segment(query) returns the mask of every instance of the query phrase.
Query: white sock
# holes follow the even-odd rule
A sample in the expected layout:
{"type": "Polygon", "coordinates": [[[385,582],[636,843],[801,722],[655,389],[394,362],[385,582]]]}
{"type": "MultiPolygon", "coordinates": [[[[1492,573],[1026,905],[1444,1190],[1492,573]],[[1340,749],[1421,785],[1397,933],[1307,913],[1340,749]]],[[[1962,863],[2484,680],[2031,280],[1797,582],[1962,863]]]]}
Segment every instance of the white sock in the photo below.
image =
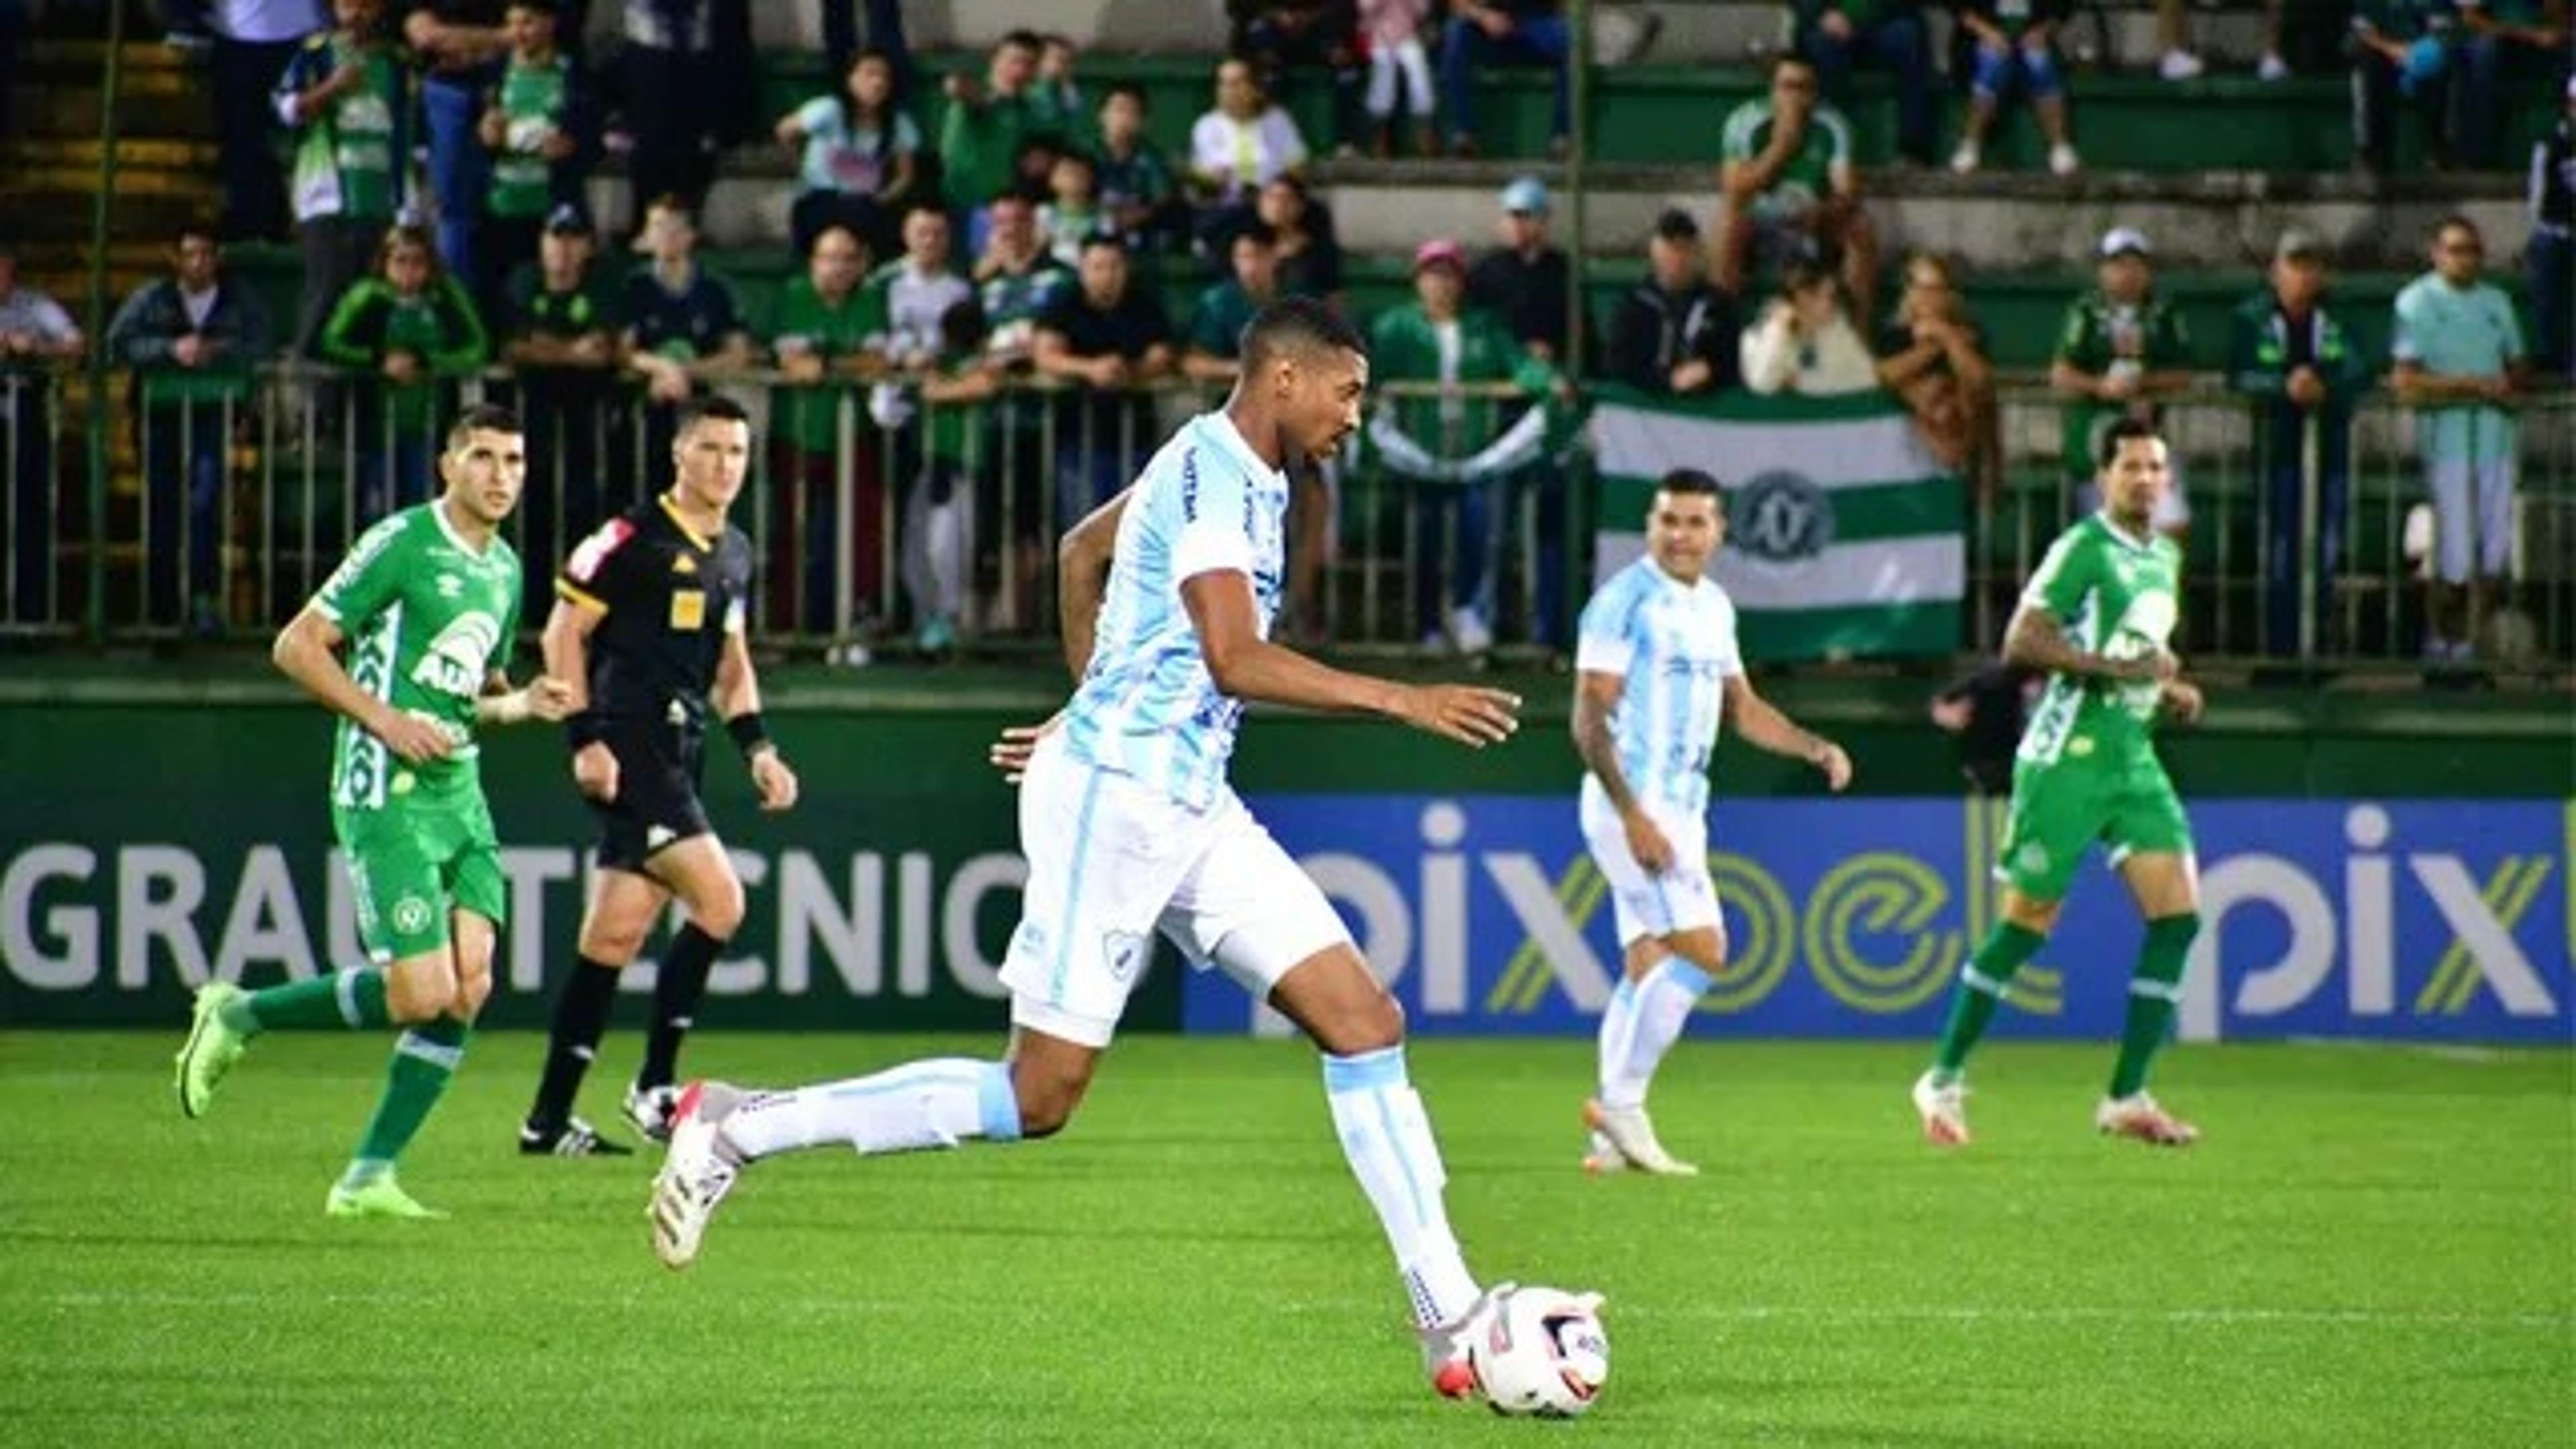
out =
{"type": "Polygon", "coordinates": [[[1633,1029],[1613,1080],[1622,1094],[1633,1091],[1633,1097],[1617,1101],[1605,1090],[1605,1106],[1641,1107],[1658,1065],[1683,1031],[1694,1003],[1710,988],[1711,978],[1697,966],[1678,958],[1667,958],[1636,983],[1633,1029]]]}
{"type": "Polygon", "coordinates": [[[1603,1014],[1598,1033],[1598,1097],[1608,1107],[1628,1107],[1641,1105],[1647,1084],[1646,1079],[1627,1076],[1626,1069],[1637,1029],[1637,982],[1623,974],[1603,1014]]]}
{"type": "Polygon", "coordinates": [[[1472,1307],[1479,1290],[1466,1267],[1444,1209],[1445,1171],[1420,1099],[1409,1084],[1401,1045],[1350,1057],[1324,1056],[1323,1070],[1334,1125],[1351,1168],[1381,1221],[1403,1278],[1417,1326],[1432,1327],[1453,1322],[1472,1307]]]}
{"type": "Polygon", "coordinates": [[[875,1075],[787,1091],[754,1095],[722,1120],[721,1136],[744,1160],[834,1143],[848,1143],[863,1155],[951,1147],[974,1136],[1009,1142],[1021,1135],[1018,1108],[1005,1063],[946,1057],[906,1064],[875,1075]]]}

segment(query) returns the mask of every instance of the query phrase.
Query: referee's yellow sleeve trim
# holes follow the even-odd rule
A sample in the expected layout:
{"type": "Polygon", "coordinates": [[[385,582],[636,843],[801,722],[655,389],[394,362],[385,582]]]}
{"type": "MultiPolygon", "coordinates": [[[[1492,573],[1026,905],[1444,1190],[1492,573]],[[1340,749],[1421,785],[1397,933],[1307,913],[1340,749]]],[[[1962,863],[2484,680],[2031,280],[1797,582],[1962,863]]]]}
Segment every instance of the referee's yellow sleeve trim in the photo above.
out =
{"type": "Polygon", "coordinates": [[[609,612],[609,606],[598,598],[559,577],[553,584],[558,595],[576,604],[602,614],[609,612]]]}

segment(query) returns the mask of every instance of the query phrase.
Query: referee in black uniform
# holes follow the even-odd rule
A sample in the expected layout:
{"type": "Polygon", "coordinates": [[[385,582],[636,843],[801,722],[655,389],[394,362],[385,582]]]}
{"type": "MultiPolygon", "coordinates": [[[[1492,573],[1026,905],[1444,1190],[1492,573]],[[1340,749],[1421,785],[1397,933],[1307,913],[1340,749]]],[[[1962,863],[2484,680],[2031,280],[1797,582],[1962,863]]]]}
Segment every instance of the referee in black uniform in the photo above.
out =
{"type": "Polygon", "coordinates": [[[725,516],[746,481],[752,428],[739,405],[714,397],[685,412],[673,442],[674,487],[612,519],[570,553],[542,639],[548,671],[580,685],[566,727],[574,778],[602,825],[596,886],[581,928],[578,964],[556,1001],[545,1071],[518,1145],[528,1155],[626,1154],[572,1113],[575,1097],[610,1015],[617,981],[674,895],[687,907],[688,923],[675,933],[660,962],[647,1053],[625,1100],[626,1115],[645,1136],[665,1138],[677,1054],[715,959],[744,916],[744,889],[698,798],[710,705],[745,758],[765,811],[784,811],[797,800],[798,781],[765,734],[747,633],[752,547],[725,516]]]}

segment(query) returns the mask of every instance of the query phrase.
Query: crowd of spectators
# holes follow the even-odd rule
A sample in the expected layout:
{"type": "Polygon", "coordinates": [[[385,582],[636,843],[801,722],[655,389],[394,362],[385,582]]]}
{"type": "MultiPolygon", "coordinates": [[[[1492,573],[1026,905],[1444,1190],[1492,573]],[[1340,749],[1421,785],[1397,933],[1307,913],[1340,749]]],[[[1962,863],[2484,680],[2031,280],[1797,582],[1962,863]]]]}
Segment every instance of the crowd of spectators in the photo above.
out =
{"type": "MultiPolygon", "coordinates": [[[[1108,497],[1162,436],[1153,383],[1230,379],[1242,322],[1280,295],[1347,303],[1335,222],[1310,178],[1318,154],[1473,153],[1472,70],[1523,63],[1557,70],[1551,152],[1566,138],[1564,7],[1548,0],[1229,0],[1229,45],[1181,156],[1152,141],[1144,89],[1086,86],[1072,41],[1028,30],[1004,36],[973,75],[920,78],[893,0],[823,4],[831,87],[773,118],[750,115],[748,11],[742,0],[624,0],[612,53],[584,55],[584,0],[403,4],[396,0],[195,4],[208,37],[224,164],[221,220],[176,237],[172,273],[129,298],[105,345],[137,374],[150,616],[216,630],[228,430],[241,430],[250,367],[277,345],[339,371],[306,395],[346,458],[361,518],[428,495],[430,435],[450,384],[495,362],[509,367],[539,464],[524,524],[533,555],[547,557],[617,502],[600,483],[662,468],[677,404],[770,368],[767,609],[799,633],[879,638],[903,620],[933,653],[970,628],[1034,628],[1051,535],[1108,497]],[[756,316],[699,256],[699,220],[723,144],[768,139],[792,161],[791,280],[756,316]],[[302,257],[301,303],[284,329],[221,272],[220,245],[291,227],[302,257]],[[636,212],[617,230],[590,216],[590,171],[623,152],[636,212]],[[1318,79],[1331,88],[1332,133],[1309,140],[1282,101],[1318,79]],[[1204,280],[1189,314],[1166,316],[1157,280],[1198,267],[1204,280]],[[264,174],[259,160],[282,138],[291,164],[264,174]]],[[[1770,62],[1768,89],[1722,118],[1712,224],[1674,208],[1652,224],[1636,282],[1580,340],[1568,258],[1551,240],[1552,196],[1536,175],[1509,182],[1483,255],[1435,236],[1413,255],[1413,298],[1370,319],[1376,380],[1456,388],[1387,402],[1383,438],[1450,472],[1538,426],[1579,376],[1666,395],[1892,392],[1940,465],[1985,477],[1998,465],[1994,369],[1950,261],[1909,255],[1889,307],[1844,109],[1857,66],[1891,75],[1900,162],[1932,164],[1939,130],[1928,7],[1905,0],[1792,0],[1793,46],[1770,62]]],[[[2302,577],[2331,580],[2345,498],[2349,407],[2378,374],[2325,290],[2323,242],[2293,232],[2232,332],[2228,381],[2254,401],[2266,509],[2265,642],[2291,648],[2302,577]]],[[[2480,350],[2456,338],[2512,309],[2458,260],[2478,239],[2457,222],[2397,311],[2396,386],[2428,414],[2426,467],[2441,526],[2433,642],[2446,656],[2465,646],[2456,603],[2497,572],[2512,488],[2509,393],[2527,370],[2521,332],[2480,350]]],[[[2393,0],[2362,5],[2347,35],[2360,155],[2384,167],[2392,105],[2428,107],[2440,157],[2492,163],[2493,126],[2454,99],[2546,63],[2565,35],[2565,0],[2393,0]]],[[[2117,417],[2147,417],[2193,381],[2179,312],[2156,294],[2150,240],[2124,225],[2099,239],[2098,284],[2070,307],[2048,378],[2061,397],[2069,506],[2086,508],[2092,436],[2117,417]]],[[[1494,640],[1514,515],[1570,519],[1558,455],[1514,443],[1510,485],[1425,488],[1407,507],[1415,615],[1427,636],[1479,653],[1494,640]]],[[[1953,169],[1974,170],[2002,102],[2030,99],[2059,174],[2076,170],[2060,55],[2069,8],[2055,0],[1983,0],[1958,7],[1953,71],[1970,93],[1953,169]]],[[[2568,366],[2569,122],[2533,158],[2535,356],[2568,366]]],[[[1347,509],[1331,470],[1299,482],[1294,615],[1317,619],[1317,570],[1347,509]]],[[[0,275],[0,335],[19,358],[79,353],[69,319],[0,275]]],[[[16,610],[42,609],[38,478],[53,460],[18,458],[16,610]]],[[[1546,643],[1563,622],[1562,548],[1526,552],[1524,636],[1546,643]]],[[[2177,6],[2160,31],[2162,74],[2179,82],[2201,74],[2177,6]]],[[[10,391],[18,449],[49,434],[39,390],[10,391]]],[[[2292,47],[2276,5],[2261,73],[2288,74],[2292,47]]],[[[2188,529],[2180,477],[2159,528],[2188,529]]]]}

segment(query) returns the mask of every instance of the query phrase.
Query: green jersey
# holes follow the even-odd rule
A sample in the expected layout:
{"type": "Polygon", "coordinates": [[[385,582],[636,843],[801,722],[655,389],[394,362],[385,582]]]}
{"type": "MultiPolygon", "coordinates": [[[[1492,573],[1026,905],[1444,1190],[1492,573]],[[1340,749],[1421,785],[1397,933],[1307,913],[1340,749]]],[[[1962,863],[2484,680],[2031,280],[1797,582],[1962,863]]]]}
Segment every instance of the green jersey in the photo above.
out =
{"type": "MultiPolygon", "coordinates": [[[[825,300],[806,276],[788,282],[776,304],[773,344],[782,355],[803,350],[819,356],[829,368],[845,358],[862,352],[869,337],[885,332],[887,324],[882,293],[856,287],[834,304],[825,300]]],[[[773,399],[773,428],[778,436],[806,452],[829,452],[835,447],[840,400],[852,392],[846,384],[782,385],[773,399]]]]}
{"type": "Polygon", "coordinates": [[[545,146],[568,126],[571,99],[569,63],[560,55],[535,66],[512,59],[493,96],[504,122],[504,142],[493,158],[486,212],[493,217],[524,219],[543,216],[551,204],[553,163],[544,154],[545,146]]]}
{"type": "MultiPolygon", "coordinates": [[[[2129,537],[2100,513],[2074,524],[2056,540],[2024,590],[2021,606],[2043,610],[2058,622],[2076,648],[2116,661],[2146,658],[2167,647],[2178,620],[2180,550],[2171,540],[2155,534],[2143,541],[2129,537]]],[[[2162,685],[2152,682],[2126,684],[2055,674],[2025,728],[2018,754],[2027,763],[2092,762],[2114,769],[2151,757],[2151,732],[2161,706],[2162,685]]]]}
{"type": "Polygon", "coordinates": [[[380,810],[417,792],[442,798],[477,785],[475,706],[489,676],[504,666],[516,628],[522,591],[521,566],[513,549],[497,537],[478,552],[450,526],[438,501],[397,511],[368,529],[313,598],[310,606],[334,622],[351,641],[348,673],[361,690],[404,713],[434,722],[444,729],[456,747],[446,759],[419,765],[403,764],[381,741],[350,719],[339,723],[332,770],[331,802],[342,811],[380,810]]]}
{"type": "Polygon", "coordinates": [[[390,221],[401,198],[401,168],[408,163],[405,114],[409,98],[399,57],[385,44],[354,45],[336,34],[313,37],[286,72],[279,94],[290,97],[325,79],[344,66],[359,68],[362,82],[332,99],[299,129],[290,188],[299,219],[332,216],[390,221]]]}
{"type": "MultiPolygon", "coordinates": [[[[1796,145],[1769,187],[1753,199],[1751,210],[1756,222],[1785,223],[1802,219],[1820,202],[1836,194],[1851,178],[1853,154],[1849,123],[1835,107],[1821,103],[1813,109],[1796,145]]],[[[1722,160],[1737,163],[1751,162],[1771,145],[1778,119],[1768,97],[1742,103],[1727,117],[1722,134],[1722,160]]]]}
{"type": "MultiPolygon", "coordinates": [[[[2189,368],[2189,339],[2180,313],[2151,295],[2138,306],[2115,303],[2098,289],[2088,291],[2069,306],[2054,357],[2096,378],[2117,372],[2134,375],[2189,368]]],[[[2099,435],[2128,412],[2130,404],[2079,396],[2066,404],[2063,415],[2064,468],[2068,477],[2089,478],[2095,470],[2099,435]]]]}

